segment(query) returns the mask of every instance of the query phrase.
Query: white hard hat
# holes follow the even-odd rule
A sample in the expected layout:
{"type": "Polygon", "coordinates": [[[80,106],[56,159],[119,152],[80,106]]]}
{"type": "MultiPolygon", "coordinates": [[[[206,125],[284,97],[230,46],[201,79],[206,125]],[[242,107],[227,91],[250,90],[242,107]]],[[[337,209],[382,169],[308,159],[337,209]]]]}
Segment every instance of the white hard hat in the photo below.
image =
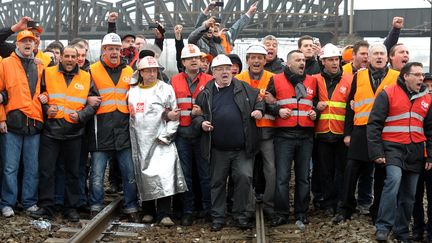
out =
{"type": "Polygon", "coordinates": [[[197,46],[193,44],[189,44],[183,48],[181,52],[181,59],[195,57],[199,57],[201,56],[201,52],[198,46],[197,46]]]}
{"type": "Polygon", "coordinates": [[[101,46],[110,45],[122,46],[122,42],[120,36],[118,34],[114,33],[107,33],[103,38],[101,46]]]}
{"type": "Polygon", "coordinates": [[[159,68],[159,65],[157,59],[151,56],[147,56],[143,58],[142,58],[139,62],[137,66],[137,70],[139,70],[147,68],[159,68]]]}
{"type": "Polygon", "coordinates": [[[256,42],[251,44],[247,47],[246,54],[260,54],[267,55],[267,51],[265,47],[262,43],[256,42]]]}
{"type": "Polygon", "coordinates": [[[219,54],[212,60],[212,64],[211,66],[212,68],[223,65],[228,65],[232,66],[232,62],[231,62],[230,58],[223,54],[219,54]]]}
{"type": "Polygon", "coordinates": [[[323,47],[321,51],[322,51],[321,56],[320,54],[320,59],[324,58],[333,57],[339,57],[341,56],[341,52],[340,52],[339,48],[334,45],[330,43],[328,43],[323,47]]]}

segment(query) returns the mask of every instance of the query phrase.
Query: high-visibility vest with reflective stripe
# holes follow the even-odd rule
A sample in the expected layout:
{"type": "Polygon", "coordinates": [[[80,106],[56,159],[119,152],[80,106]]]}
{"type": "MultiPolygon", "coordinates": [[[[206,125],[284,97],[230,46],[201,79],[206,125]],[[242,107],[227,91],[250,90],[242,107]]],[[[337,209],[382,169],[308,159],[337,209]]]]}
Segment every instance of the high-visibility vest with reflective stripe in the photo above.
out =
{"type": "MultiPolygon", "coordinates": [[[[235,76],[236,79],[243,81],[247,83],[252,87],[259,90],[259,95],[263,98],[264,98],[266,89],[271,78],[274,74],[265,70],[264,69],[260,79],[261,80],[252,80],[249,74],[249,73],[248,69],[235,76]]],[[[274,125],[275,117],[271,115],[267,114],[265,114],[263,118],[259,120],[256,120],[256,126],[259,127],[274,127],[274,125]]]]}
{"type": "Polygon", "coordinates": [[[85,107],[87,100],[88,95],[90,88],[90,76],[87,72],[80,70],[78,74],[74,76],[68,87],[64,78],[64,74],[58,71],[58,66],[53,66],[45,69],[45,78],[46,88],[49,98],[48,105],[57,105],[58,111],[55,116],[48,116],[48,118],[63,119],[70,123],[78,123],[70,119],[69,114],[75,111],[80,111],[85,107]]]}
{"type": "Polygon", "coordinates": [[[388,96],[389,108],[388,115],[387,115],[382,132],[382,140],[403,144],[418,143],[426,141],[426,138],[424,134],[423,125],[424,118],[426,117],[432,103],[432,99],[426,90],[416,95],[414,102],[412,102],[413,96],[410,100],[403,89],[397,84],[384,89],[388,96]]]}
{"type": "Polygon", "coordinates": [[[186,79],[186,75],[183,71],[182,73],[177,74],[172,77],[171,84],[174,90],[176,97],[177,101],[177,105],[180,110],[180,126],[189,126],[192,120],[191,115],[192,108],[195,103],[195,99],[198,95],[204,88],[208,81],[213,79],[212,76],[201,72],[195,77],[195,82],[198,82],[193,94],[192,95],[186,79]]]}
{"type": "Polygon", "coordinates": [[[367,124],[370,112],[371,112],[375,98],[382,90],[388,86],[395,84],[399,75],[399,72],[391,69],[388,70],[387,74],[384,78],[379,86],[374,93],[372,87],[371,87],[369,71],[368,69],[364,69],[357,72],[357,83],[356,92],[354,96],[354,125],[359,126],[367,124]]]}
{"type": "Polygon", "coordinates": [[[353,74],[352,62],[350,62],[342,66],[343,74],[353,74]]]}
{"type": "Polygon", "coordinates": [[[129,83],[133,73],[133,69],[129,66],[125,66],[122,70],[118,83],[115,85],[102,63],[99,61],[90,66],[91,74],[92,78],[99,93],[102,98],[102,101],[96,113],[97,115],[105,113],[109,113],[118,110],[123,113],[128,114],[129,112],[127,104],[127,93],[129,89],[129,83]]]}
{"type": "Polygon", "coordinates": [[[276,117],[275,122],[275,127],[294,127],[298,125],[305,127],[314,127],[314,121],[309,118],[308,113],[313,107],[313,99],[316,95],[316,79],[308,74],[303,82],[306,90],[306,97],[304,97],[299,100],[296,99],[295,89],[291,83],[291,82],[287,80],[284,73],[280,73],[273,76],[274,83],[276,94],[277,104],[282,108],[287,108],[291,110],[291,115],[288,119],[283,119],[279,116],[276,117]]]}
{"type": "Polygon", "coordinates": [[[319,101],[323,101],[327,103],[327,107],[322,111],[318,119],[315,129],[315,133],[324,133],[331,132],[334,134],[344,134],[344,125],[347,101],[349,93],[351,89],[352,77],[354,76],[347,74],[343,74],[339,82],[336,86],[332,94],[331,99],[328,98],[328,93],[325,80],[321,74],[314,75],[317,79],[319,101]]]}

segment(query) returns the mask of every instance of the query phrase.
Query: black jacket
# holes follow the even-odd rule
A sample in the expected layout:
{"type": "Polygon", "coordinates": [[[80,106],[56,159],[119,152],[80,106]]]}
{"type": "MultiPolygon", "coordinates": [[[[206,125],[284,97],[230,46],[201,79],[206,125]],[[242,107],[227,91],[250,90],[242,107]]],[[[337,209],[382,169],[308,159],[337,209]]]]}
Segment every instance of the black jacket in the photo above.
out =
{"type": "Polygon", "coordinates": [[[317,74],[321,72],[321,67],[317,59],[314,56],[314,58],[306,60],[305,67],[305,68],[304,72],[309,75],[312,75],[317,74]]]}
{"type": "MultiPolygon", "coordinates": [[[[65,119],[47,118],[47,111],[50,105],[43,105],[44,121],[44,128],[42,134],[53,139],[64,140],[74,139],[83,135],[85,130],[85,125],[89,119],[93,117],[96,109],[88,104],[81,110],[77,111],[79,118],[78,124],[69,123],[65,119]]],[[[78,74],[78,66],[72,71],[68,73],[63,70],[61,63],[58,66],[58,71],[64,75],[67,86],[69,86],[74,76],[78,74]]],[[[91,80],[90,88],[88,96],[97,96],[98,94],[93,82],[91,80]]],[[[42,76],[41,85],[41,92],[46,92],[46,82],[45,71],[42,76]]]]}
{"type": "MultiPolygon", "coordinates": [[[[252,157],[257,153],[259,138],[258,130],[255,124],[255,119],[251,117],[251,112],[255,110],[260,110],[264,115],[264,101],[257,102],[258,92],[246,83],[233,78],[231,85],[234,85],[234,96],[235,102],[240,110],[243,121],[243,126],[245,137],[245,149],[248,156],[252,157]]],[[[204,114],[203,116],[194,117],[192,124],[196,130],[197,129],[201,130],[201,122],[208,121],[212,122],[212,90],[215,85],[215,80],[211,80],[206,85],[203,91],[200,93],[196,99],[196,104],[200,106],[204,114]]],[[[201,143],[202,154],[205,159],[209,160],[211,147],[211,132],[202,132],[201,143]]]]}
{"type": "MultiPolygon", "coordinates": [[[[392,142],[382,141],[381,136],[385,121],[388,115],[389,109],[389,100],[386,92],[381,92],[376,98],[367,125],[367,137],[369,156],[372,161],[381,157],[386,157],[386,165],[395,165],[405,170],[419,173],[422,169],[424,164],[424,143],[417,143],[403,144],[392,142]]],[[[428,155],[427,161],[432,163],[432,142],[432,109],[429,108],[427,115],[424,120],[424,131],[427,139],[426,146],[429,157],[428,155]]],[[[412,104],[419,96],[418,94],[410,93],[407,89],[405,83],[399,77],[397,84],[403,89],[410,100],[412,104]]],[[[425,85],[422,86],[419,94],[428,95],[427,90],[425,85]]]]}
{"type": "Polygon", "coordinates": [[[286,66],[285,67],[284,61],[282,58],[278,58],[277,55],[272,61],[265,64],[264,69],[267,71],[271,72],[275,74],[278,74],[283,72],[286,66]]]}

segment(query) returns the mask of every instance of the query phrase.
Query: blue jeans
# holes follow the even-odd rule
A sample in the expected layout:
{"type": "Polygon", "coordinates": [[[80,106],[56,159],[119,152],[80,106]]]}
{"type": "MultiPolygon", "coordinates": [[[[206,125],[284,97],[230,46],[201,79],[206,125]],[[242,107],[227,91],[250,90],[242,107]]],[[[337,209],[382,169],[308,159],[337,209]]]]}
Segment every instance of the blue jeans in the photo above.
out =
{"type": "Polygon", "coordinates": [[[285,217],[287,220],[289,213],[289,184],[291,173],[292,162],[294,159],[295,181],[294,210],[296,218],[306,216],[309,207],[310,197],[310,182],[309,178],[310,162],[313,146],[313,141],[312,137],[303,139],[297,138],[290,139],[292,138],[274,137],[275,157],[276,181],[274,205],[275,203],[275,212],[278,216],[285,217]]]}
{"type": "Polygon", "coordinates": [[[193,163],[196,163],[198,173],[198,177],[202,195],[203,210],[210,210],[211,206],[210,191],[210,185],[209,166],[208,162],[203,159],[201,155],[200,144],[200,138],[186,138],[179,136],[177,136],[175,141],[179,156],[183,172],[186,182],[189,191],[184,192],[182,196],[183,208],[183,214],[191,214],[194,209],[194,194],[192,188],[193,182],[193,178],[192,171],[193,163]]]}
{"type": "Polygon", "coordinates": [[[386,175],[376,222],[376,230],[390,231],[392,228],[395,235],[398,240],[407,240],[409,236],[409,225],[415,200],[415,193],[419,174],[402,170],[400,167],[393,165],[386,165],[386,175]]]}
{"type": "Polygon", "coordinates": [[[17,177],[21,153],[23,156],[23,163],[24,169],[22,187],[22,204],[25,209],[37,204],[38,198],[38,158],[40,135],[41,134],[25,136],[9,132],[1,135],[1,144],[2,148],[1,155],[3,163],[4,161],[1,196],[2,194],[1,205],[2,207],[9,206],[14,207],[17,201],[18,187],[17,177]]]}
{"type": "Polygon", "coordinates": [[[108,160],[111,157],[116,156],[121,171],[123,184],[124,198],[124,212],[129,213],[138,212],[138,205],[137,188],[135,179],[131,148],[127,148],[119,151],[99,151],[91,153],[91,163],[90,186],[90,207],[92,211],[101,211],[104,207],[104,175],[108,160]]]}

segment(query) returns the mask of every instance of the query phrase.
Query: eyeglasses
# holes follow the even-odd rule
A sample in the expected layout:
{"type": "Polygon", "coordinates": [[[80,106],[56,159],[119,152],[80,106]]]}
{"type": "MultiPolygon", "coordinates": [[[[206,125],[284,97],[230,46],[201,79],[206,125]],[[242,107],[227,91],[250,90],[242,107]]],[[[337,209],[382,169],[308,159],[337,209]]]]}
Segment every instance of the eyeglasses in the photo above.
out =
{"type": "Polygon", "coordinates": [[[425,73],[407,73],[410,74],[415,75],[413,76],[420,78],[418,77],[423,77],[424,78],[425,77],[425,73]]]}

